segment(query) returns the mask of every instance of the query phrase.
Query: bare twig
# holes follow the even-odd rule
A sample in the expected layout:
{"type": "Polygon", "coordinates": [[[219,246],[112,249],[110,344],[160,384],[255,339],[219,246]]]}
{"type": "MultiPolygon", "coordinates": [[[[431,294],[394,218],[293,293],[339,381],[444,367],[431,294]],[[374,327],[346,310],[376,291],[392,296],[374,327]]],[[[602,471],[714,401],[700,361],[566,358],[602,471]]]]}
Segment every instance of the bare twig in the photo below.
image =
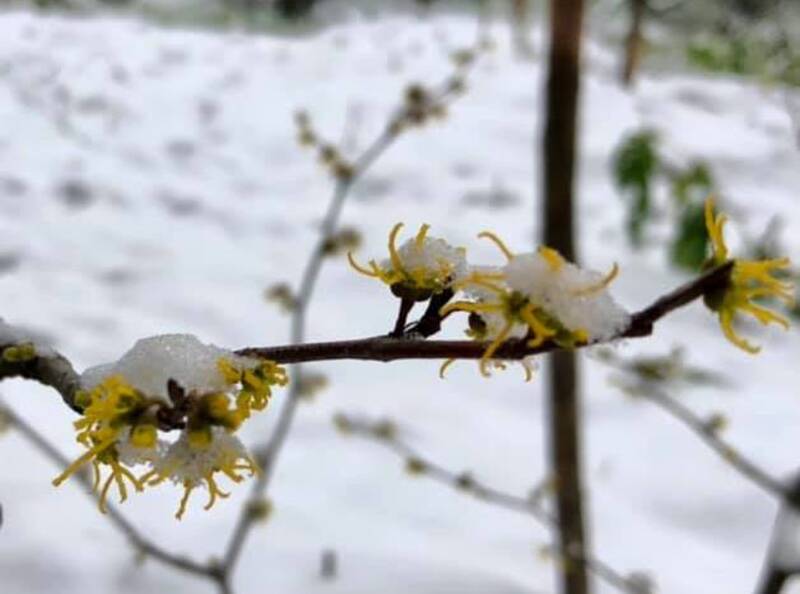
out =
{"type": "MultiPolygon", "coordinates": [[[[307,312],[330,239],[334,236],[344,203],[354,183],[393,142],[405,126],[413,124],[418,113],[405,106],[389,123],[382,133],[347,170],[337,174],[334,192],[321,226],[319,237],[305,268],[294,304],[290,346],[252,347],[239,350],[239,354],[270,359],[283,363],[300,363],[323,360],[350,359],[389,361],[400,359],[477,359],[483,356],[487,345],[481,342],[424,340],[440,330],[443,319],[439,314],[440,306],[432,301],[422,319],[401,337],[383,335],[365,339],[318,343],[304,343],[307,312]]],[[[135,548],[168,565],[213,580],[223,594],[232,592],[230,580],[254,520],[245,505],[233,530],[222,560],[219,564],[204,565],[167,552],[147,540],[113,508],[108,511],[114,525],[123,532],[135,548]]],[[[672,311],[728,283],[732,266],[729,262],[702,275],[656,301],[648,307],[632,315],[629,326],[614,339],[647,336],[653,332],[654,324],[672,311]]],[[[75,401],[80,379],[68,359],[55,352],[44,352],[24,361],[0,360],[0,379],[19,377],[35,380],[57,390],[67,405],[80,413],[75,401]]],[[[270,483],[278,457],[290,431],[301,395],[302,368],[297,364],[293,369],[293,380],[273,432],[265,446],[255,449],[255,456],[263,470],[252,487],[251,500],[260,500],[270,483]]],[[[522,341],[509,341],[494,353],[497,358],[515,360],[561,348],[552,341],[531,349],[522,341]]],[[[5,415],[15,420],[15,426],[54,461],[66,465],[66,459],[10,410],[5,415]]],[[[455,77],[441,94],[431,99],[443,107],[461,88],[461,80],[455,77]]],[[[492,495],[489,488],[478,493],[492,495]]],[[[1,352],[13,345],[0,345],[1,352]]],[[[590,345],[579,343],[578,348],[590,345]]],[[[597,573],[604,573],[601,565],[597,573]]]]}
{"type": "MultiPolygon", "coordinates": [[[[345,435],[353,435],[375,441],[393,452],[406,461],[406,467],[411,473],[429,478],[454,489],[459,492],[489,504],[529,515],[554,533],[558,531],[558,521],[554,514],[548,510],[542,499],[547,490],[547,480],[528,497],[516,496],[497,489],[479,481],[472,474],[464,472],[454,472],[425,457],[398,437],[394,425],[388,421],[372,422],[356,419],[343,415],[337,415],[336,424],[345,435]]],[[[598,578],[621,591],[633,594],[647,594],[646,586],[622,574],[603,561],[582,551],[571,548],[567,553],[569,560],[583,565],[598,578]]]]}
{"type": "MultiPolygon", "coordinates": [[[[293,313],[290,337],[292,345],[301,345],[305,339],[306,315],[325,256],[325,246],[335,233],[344,203],[354,184],[399,136],[404,127],[412,123],[418,106],[405,105],[391,118],[382,133],[372,142],[355,162],[349,175],[338,177],[330,203],[322,224],[317,244],[311,253],[302,276],[293,313]]],[[[296,365],[293,370],[289,391],[280,413],[274,430],[265,446],[256,450],[255,457],[262,469],[251,491],[251,500],[260,499],[270,483],[277,460],[290,431],[301,398],[302,366],[296,365]]],[[[223,559],[222,567],[227,579],[233,573],[248,535],[254,523],[253,518],[244,507],[232,532],[223,559]]],[[[448,99],[454,97],[458,89],[448,83],[443,91],[433,101],[446,108],[448,99]]]]}
{"type": "MultiPolygon", "coordinates": [[[[623,390],[635,396],[647,399],[676,419],[696,435],[728,464],[745,478],[768,494],[778,499],[781,505],[772,533],[788,528],[783,525],[785,514],[797,514],[800,509],[800,479],[780,480],[721,437],[720,433],[724,426],[724,418],[715,414],[704,419],[660,387],[676,379],[686,379],[706,381],[717,379],[713,375],[701,369],[685,368],[679,353],[673,352],[669,357],[625,359],[612,356],[602,359],[629,376],[632,380],[623,377],[618,383],[623,390]]],[[[800,568],[789,570],[777,566],[772,558],[773,550],[770,544],[756,591],[760,594],[779,594],[792,574],[800,573],[800,568]]],[[[790,522],[788,530],[793,530],[794,523],[790,522]]]]}
{"type": "MultiPolygon", "coordinates": [[[[182,556],[171,553],[162,548],[143,535],[112,505],[107,505],[107,516],[114,527],[124,535],[135,550],[149,557],[174,568],[191,574],[216,580],[216,570],[213,566],[202,564],[182,556]]],[[[70,465],[70,460],[34,428],[7,406],[0,403],[0,416],[14,429],[46,457],[62,470],[70,465]]],[[[84,488],[84,492],[93,500],[92,487],[88,474],[79,471],[73,475],[84,488]]]]}
{"type": "MultiPolygon", "coordinates": [[[[53,388],[60,393],[64,402],[77,413],[81,410],[74,403],[75,394],[79,386],[80,379],[69,360],[57,353],[53,352],[44,356],[37,355],[27,361],[12,362],[0,357],[0,381],[7,378],[18,377],[34,380],[42,384],[53,388]]],[[[0,345],[0,353],[4,352],[6,348],[14,345],[0,345]]]]}
{"type": "MultiPolygon", "coordinates": [[[[471,341],[440,341],[416,339],[412,337],[394,338],[383,335],[364,339],[301,344],[273,347],[247,347],[236,352],[240,355],[274,360],[280,363],[294,363],[327,360],[351,359],[381,361],[385,362],[401,359],[478,359],[482,357],[487,347],[486,343],[471,341]]],[[[651,335],[656,322],[673,311],[724,285],[728,282],[732,261],[707,272],[657,300],[651,305],[632,315],[628,327],[611,341],[626,338],[636,338],[651,335]]],[[[524,341],[508,341],[496,351],[495,357],[499,359],[519,360],[532,355],[555,351],[562,348],[550,340],[537,347],[528,347],[524,341]]],[[[577,344],[576,348],[595,345],[599,343],[577,344]]]]}
{"type": "MultiPolygon", "coordinates": [[[[305,311],[323,259],[321,249],[331,232],[323,233],[314,251],[314,264],[309,264],[299,294],[292,331],[293,344],[271,347],[248,347],[236,351],[239,355],[268,359],[285,364],[344,359],[382,361],[386,362],[404,359],[481,359],[487,346],[484,342],[427,340],[410,337],[395,338],[385,335],[361,339],[312,343],[302,343],[305,332],[305,311]]],[[[652,334],[656,323],[671,312],[725,285],[729,279],[732,262],[728,262],[703,274],[666,295],[659,298],[651,305],[633,314],[627,328],[612,340],[643,337],[652,334]]],[[[33,380],[55,388],[70,407],[78,411],[74,398],[79,379],[70,362],[58,353],[51,356],[37,357],[27,362],[15,363],[0,360],[0,380],[12,377],[21,377],[33,380]]],[[[562,348],[550,340],[535,348],[528,347],[524,341],[508,341],[496,351],[495,358],[511,360],[520,360],[532,355],[555,351],[562,348]]],[[[342,201],[353,180],[339,182],[335,200],[332,204],[331,211],[337,220],[342,201]]],[[[425,328],[435,328],[431,333],[438,332],[438,323],[431,324],[427,312],[425,328]]],[[[574,346],[581,348],[599,343],[587,343],[574,346]]],[[[390,140],[382,137],[382,143],[390,140]]],[[[6,347],[0,344],[0,352],[6,347]]]]}
{"type": "Polygon", "coordinates": [[[726,462],[746,478],[772,495],[783,501],[790,501],[792,497],[792,491],[786,484],[773,476],[729,443],[720,437],[720,430],[716,423],[712,422],[697,415],[682,403],[650,383],[633,388],[634,393],[652,402],[683,424],[694,433],[709,447],[713,450],[726,462]]]}
{"type": "Polygon", "coordinates": [[[623,358],[610,353],[603,353],[599,359],[624,374],[614,382],[624,391],[634,396],[649,400],[683,424],[743,476],[770,494],[790,504],[796,499],[799,506],[800,499],[794,492],[800,490],[774,476],[721,437],[725,419],[716,414],[704,419],[666,391],[664,387],[677,380],[721,383],[719,377],[703,369],[686,366],[681,349],[676,349],[666,356],[623,358]]]}

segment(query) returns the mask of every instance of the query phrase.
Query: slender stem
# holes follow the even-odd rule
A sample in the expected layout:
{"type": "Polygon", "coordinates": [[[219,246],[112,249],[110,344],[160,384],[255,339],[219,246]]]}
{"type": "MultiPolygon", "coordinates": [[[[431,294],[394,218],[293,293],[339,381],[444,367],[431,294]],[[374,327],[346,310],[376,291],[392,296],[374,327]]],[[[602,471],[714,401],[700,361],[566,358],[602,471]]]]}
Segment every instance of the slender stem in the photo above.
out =
{"type": "Polygon", "coordinates": [[[674,418],[678,420],[694,433],[726,462],[746,478],[772,495],[783,501],[791,501],[791,490],[784,484],[719,436],[717,431],[705,421],[676,399],[671,397],[661,390],[651,386],[647,385],[635,392],[655,404],[674,418]]]}
{"type": "MultiPolygon", "coordinates": [[[[133,548],[160,562],[179,570],[207,578],[214,576],[214,568],[209,565],[204,565],[190,559],[168,552],[144,536],[112,505],[107,505],[107,515],[112,525],[126,537],[133,548]]],[[[32,426],[9,408],[0,404],[0,415],[27,440],[46,457],[62,470],[70,465],[69,459],[44,437],[32,426]]],[[[74,476],[84,488],[84,492],[94,501],[90,480],[86,474],[78,472],[74,476]]]]}
{"type": "MultiPolygon", "coordinates": [[[[385,362],[403,359],[481,359],[487,347],[487,343],[472,341],[425,340],[406,337],[400,340],[383,335],[362,339],[299,344],[271,347],[248,347],[236,351],[240,355],[268,359],[287,364],[316,361],[349,359],[381,361],[385,362]]],[[[662,297],[646,308],[633,314],[627,328],[608,342],[625,338],[639,338],[652,334],[656,323],[677,308],[682,307],[728,282],[732,261],[709,271],[662,297]]],[[[520,360],[532,355],[562,350],[560,346],[549,340],[536,347],[528,347],[525,342],[509,340],[498,349],[495,356],[499,359],[520,360]]],[[[574,346],[581,348],[599,343],[585,343],[574,346]]]]}
{"type": "Polygon", "coordinates": [[[399,338],[403,337],[409,314],[415,303],[413,299],[401,298],[397,316],[394,328],[390,335],[392,338],[399,338]]]}
{"type": "MultiPolygon", "coordinates": [[[[634,393],[651,401],[687,427],[734,469],[751,482],[786,505],[792,506],[796,509],[800,509],[800,486],[797,482],[793,485],[783,483],[720,437],[713,425],[704,420],[679,401],[653,386],[651,381],[634,388],[634,393]]],[[[773,566],[769,549],[755,594],[780,594],[791,574],[773,566]]],[[[780,511],[774,530],[781,529],[777,524],[781,517],[780,511]]]]}
{"type": "MultiPolygon", "coordinates": [[[[530,516],[553,532],[558,532],[558,519],[546,507],[540,496],[535,496],[536,492],[543,493],[544,489],[536,489],[531,497],[522,497],[510,494],[490,486],[477,480],[469,473],[451,471],[421,454],[396,436],[393,430],[386,432],[386,423],[371,423],[340,416],[341,426],[346,435],[353,435],[371,440],[387,448],[412,465],[416,473],[452,488],[459,492],[489,504],[530,516]]],[[[606,583],[624,592],[640,594],[642,590],[638,585],[606,563],[582,550],[572,546],[565,554],[567,559],[580,564],[606,583]]]]}
{"type": "MultiPolygon", "coordinates": [[[[324,218],[317,243],[310,256],[302,277],[292,321],[290,338],[292,344],[301,345],[305,339],[306,315],[325,255],[324,247],[328,238],[334,234],[345,200],[353,184],[390,145],[398,136],[392,121],[384,131],[366,150],[355,164],[352,175],[338,180],[327,212],[324,218]]],[[[303,368],[298,365],[293,368],[289,391],[282,407],[275,427],[266,446],[256,453],[256,459],[263,469],[251,490],[251,499],[259,499],[269,486],[278,457],[289,434],[300,400],[299,386],[303,368]]],[[[239,559],[245,542],[253,524],[252,518],[244,507],[241,511],[228,543],[223,560],[223,566],[227,575],[232,574],[239,559]]]]}
{"type": "MultiPolygon", "coordinates": [[[[287,364],[329,360],[353,359],[357,360],[390,361],[402,359],[481,359],[488,345],[482,342],[468,341],[445,341],[425,340],[408,337],[398,340],[381,335],[371,338],[313,343],[298,343],[271,347],[246,347],[236,351],[239,355],[268,359],[287,364]]],[[[632,315],[628,327],[611,341],[626,338],[639,338],[652,334],[656,323],[673,311],[723,286],[728,282],[733,262],[728,262],[703,274],[659,298],[654,303],[632,315]]],[[[21,363],[13,363],[0,360],[0,378],[21,377],[37,381],[56,389],[71,408],[76,409],[74,398],[80,379],[67,359],[56,354],[21,363]]],[[[562,348],[549,340],[536,348],[527,347],[523,341],[508,341],[497,350],[496,357],[502,359],[519,360],[532,355],[555,351],[562,348]]],[[[412,334],[429,335],[438,331],[441,320],[434,320],[430,311],[426,311],[418,326],[412,329],[412,334]]],[[[577,349],[598,343],[576,344],[577,349]]],[[[303,330],[304,322],[295,325],[298,332],[303,330]]],[[[1,350],[11,345],[0,345],[1,350]]]]}
{"type": "MultiPolygon", "coordinates": [[[[79,376],[68,359],[58,353],[47,353],[46,356],[37,356],[27,361],[12,362],[0,357],[0,380],[10,377],[20,377],[33,380],[53,388],[59,392],[64,402],[76,412],[81,412],[74,402],[75,394],[78,389],[80,381],[79,376]]],[[[8,344],[1,344],[0,352],[4,351],[8,344]]]]}

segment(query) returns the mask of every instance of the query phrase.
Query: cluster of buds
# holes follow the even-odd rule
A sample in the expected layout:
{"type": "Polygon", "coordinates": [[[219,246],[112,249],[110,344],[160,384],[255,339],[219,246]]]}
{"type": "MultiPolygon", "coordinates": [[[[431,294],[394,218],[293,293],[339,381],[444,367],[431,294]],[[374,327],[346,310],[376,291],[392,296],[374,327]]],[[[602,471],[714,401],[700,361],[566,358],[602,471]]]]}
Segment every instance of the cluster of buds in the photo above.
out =
{"type": "Polygon", "coordinates": [[[266,289],[264,293],[265,299],[278,305],[284,312],[292,312],[297,306],[297,299],[288,283],[283,282],[274,284],[266,289]]]}
{"type": "Polygon", "coordinates": [[[313,128],[309,115],[304,111],[298,111],[295,115],[295,121],[298,131],[298,141],[301,146],[316,149],[319,159],[323,166],[338,180],[348,180],[352,178],[354,174],[354,168],[352,163],[346,159],[336,147],[321,140],[313,128]]]}
{"type": "Polygon", "coordinates": [[[222,475],[236,484],[259,471],[256,464],[235,434],[254,412],[265,410],[275,386],[284,386],[289,382],[285,370],[274,362],[239,357],[228,351],[200,343],[196,338],[186,335],[170,335],[142,339],[116,363],[87,370],[82,377],[83,389],[76,394],[75,403],[82,411],[81,418],[74,423],[78,443],[86,449],[54,482],[57,487],[79,470],[91,464],[94,474],[94,489],[98,493],[100,510],[105,512],[109,493],[115,485],[122,503],[130,490],[140,491],[170,480],[184,489],[176,517],[180,519],[186,510],[191,493],[202,486],[208,493],[207,510],[219,499],[229,497],[216,481],[222,475]],[[180,431],[177,439],[170,443],[165,437],[173,430],[180,431]]]}
{"type": "Polygon", "coordinates": [[[446,105],[442,97],[438,96],[436,92],[418,83],[408,85],[405,91],[403,106],[400,112],[391,125],[391,132],[397,134],[411,127],[421,127],[433,120],[440,120],[445,118],[447,114],[446,105]]]}
{"type": "Polygon", "coordinates": [[[324,255],[329,256],[335,256],[345,252],[351,251],[360,247],[362,240],[362,236],[358,229],[351,227],[343,227],[335,233],[324,240],[321,248],[324,255]]]}
{"type": "MultiPolygon", "coordinates": [[[[387,133],[391,136],[396,136],[412,128],[422,127],[433,121],[445,119],[447,112],[447,105],[450,98],[462,94],[466,89],[466,78],[477,57],[476,50],[465,49],[452,53],[451,58],[456,70],[446,82],[443,88],[431,89],[419,83],[412,83],[405,88],[400,106],[397,112],[390,120],[387,127],[387,133]]],[[[315,149],[322,164],[338,181],[351,181],[357,173],[357,166],[343,155],[338,147],[323,140],[314,128],[307,112],[301,110],[295,113],[295,122],[298,142],[301,146],[315,149]]]]}
{"type": "Polygon", "coordinates": [[[34,359],[37,355],[36,349],[33,343],[29,342],[22,342],[22,343],[10,345],[3,348],[0,357],[4,362],[11,363],[23,363],[34,359]]]}

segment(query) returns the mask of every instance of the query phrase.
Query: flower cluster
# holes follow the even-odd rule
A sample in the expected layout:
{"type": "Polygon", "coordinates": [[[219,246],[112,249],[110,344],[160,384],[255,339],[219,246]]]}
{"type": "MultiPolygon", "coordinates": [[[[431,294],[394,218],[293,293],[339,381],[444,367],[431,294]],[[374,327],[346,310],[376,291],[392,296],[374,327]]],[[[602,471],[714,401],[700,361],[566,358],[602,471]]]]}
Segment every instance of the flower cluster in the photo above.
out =
{"type": "MultiPolygon", "coordinates": [[[[718,314],[720,325],[726,337],[736,346],[752,354],[758,353],[760,349],[738,335],[733,325],[738,313],[750,315],[763,325],[773,323],[788,329],[789,323],[786,318],[758,304],[758,300],[778,299],[790,306],[794,303],[792,283],[780,279],[780,275],[788,269],[790,262],[788,258],[753,260],[733,259],[733,264],[728,282],[723,288],[705,295],[705,303],[712,310],[718,314]]],[[[722,214],[715,214],[713,200],[709,198],[706,202],[705,209],[706,226],[711,244],[712,252],[705,264],[706,269],[722,265],[729,261],[729,251],[724,239],[724,226],[728,218],[722,214]]]]}
{"type": "MultiPolygon", "coordinates": [[[[543,246],[533,253],[513,254],[495,234],[486,231],[478,236],[493,241],[507,260],[503,266],[472,266],[467,263],[465,248],[455,248],[442,239],[428,237],[428,225],[423,225],[416,237],[396,248],[396,237],[403,225],[397,224],[389,236],[389,259],[380,264],[370,260],[369,269],[360,265],[350,256],[350,264],[363,274],[379,279],[388,285],[396,296],[425,301],[447,289],[462,295],[460,299],[443,305],[438,314],[443,318],[455,312],[469,313],[467,335],[475,340],[488,343],[479,365],[481,373],[488,377],[490,364],[503,369],[505,363],[493,356],[506,341],[524,341],[531,349],[549,340],[563,347],[571,348],[578,344],[612,339],[627,327],[630,315],[609,296],[607,288],[619,272],[616,265],[605,275],[583,269],[567,261],[555,250],[543,246]]],[[[523,361],[526,378],[530,378],[534,363],[529,359],[523,361]]],[[[453,361],[448,359],[442,366],[442,373],[453,361]]]]}
{"type": "Polygon", "coordinates": [[[100,510],[105,512],[109,492],[115,485],[122,503],[130,490],[141,491],[169,480],[181,486],[184,491],[176,517],[183,517],[191,492],[202,486],[208,491],[207,510],[219,499],[229,496],[216,482],[221,474],[237,484],[258,471],[256,464],[234,434],[253,413],[267,407],[274,386],[284,386],[289,382],[285,370],[274,362],[243,358],[223,349],[203,344],[190,335],[166,335],[141,340],[116,363],[89,369],[82,376],[83,390],[76,395],[76,403],[82,410],[82,417],[74,423],[78,442],[87,450],[53,481],[56,486],[90,463],[94,472],[94,490],[98,493],[100,510]],[[173,429],[180,429],[179,437],[171,443],[160,436],[173,429]]]}

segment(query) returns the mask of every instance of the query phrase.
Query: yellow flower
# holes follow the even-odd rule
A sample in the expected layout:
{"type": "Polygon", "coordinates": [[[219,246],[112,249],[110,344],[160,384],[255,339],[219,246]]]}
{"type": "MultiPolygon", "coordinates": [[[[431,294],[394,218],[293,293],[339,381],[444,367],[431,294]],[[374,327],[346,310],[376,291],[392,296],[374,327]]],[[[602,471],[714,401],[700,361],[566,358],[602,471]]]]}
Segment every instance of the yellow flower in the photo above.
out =
{"type": "MultiPolygon", "coordinates": [[[[521,288],[534,279],[537,286],[552,284],[556,291],[562,292],[568,300],[579,300],[600,292],[613,280],[617,273],[617,267],[600,280],[578,286],[570,282],[561,287],[568,263],[556,250],[542,245],[535,254],[518,257],[510,251],[499,237],[487,231],[478,236],[491,240],[505,256],[507,264],[503,269],[485,270],[477,269],[454,284],[454,288],[469,290],[474,301],[461,300],[448,304],[441,309],[442,317],[456,311],[468,312],[470,327],[466,334],[476,340],[489,342],[480,361],[481,375],[489,376],[488,367],[494,355],[504,342],[514,339],[525,340],[527,347],[534,348],[550,339],[560,346],[570,348],[589,339],[589,333],[582,327],[569,327],[550,310],[555,300],[540,291],[526,291],[521,288]]],[[[530,366],[525,365],[526,379],[530,379],[530,366]]],[[[441,370],[442,374],[451,362],[447,360],[441,370]]],[[[494,362],[495,367],[503,368],[502,362],[494,362]]]]}
{"type": "Polygon", "coordinates": [[[87,451],[66,468],[64,472],[53,480],[54,486],[59,486],[83,466],[91,462],[94,470],[93,490],[99,493],[99,505],[101,512],[105,513],[108,493],[112,485],[116,484],[121,502],[127,499],[126,479],[138,491],[142,490],[142,484],[120,461],[117,446],[122,437],[129,438],[138,447],[155,447],[157,430],[146,414],[153,401],[136,390],[119,375],[109,377],[89,392],[80,392],[75,400],[83,409],[82,418],[74,423],[77,441],[86,447],[87,451]],[[101,467],[109,467],[110,473],[101,486],[101,467]]]}
{"type": "MultiPolygon", "coordinates": [[[[760,349],[739,336],[734,329],[734,322],[738,314],[748,314],[764,325],[774,323],[788,329],[789,323],[786,318],[754,302],[759,299],[776,298],[789,305],[793,304],[793,283],[780,280],[777,275],[789,268],[790,262],[788,258],[761,260],[746,260],[734,259],[728,284],[721,290],[706,294],[704,300],[707,306],[718,314],[720,325],[726,338],[736,346],[752,354],[758,353],[760,349]]],[[[723,229],[728,217],[722,214],[715,215],[713,198],[709,198],[705,205],[705,217],[707,230],[711,243],[712,253],[704,268],[722,265],[728,261],[729,251],[725,243],[723,229]]]]}
{"type": "Polygon", "coordinates": [[[208,432],[206,440],[195,440],[191,431],[184,431],[176,442],[172,444],[162,458],[156,461],[152,470],[139,479],[149,485],[156,485],[168,479],[180,485],[184,491],[176,515],[176,519],[181,519],[187,508],[188,501],[194,489],[204,485],[208,493],[208,500],[205,509],[210,509],[218,499],[228,498],[229,494],[221,489],[217,482],[217,475],[222,474],[235,483],[242,482],[245,478],[242,473],[247,473],[251,476],[259,471],[254,460],[250,457],[241,442],[223,428],[215,427],[208,432]]]}
{"type": "Polygon", "coordinates": [[[367,268],[356,262],[351,252],[347,255],[351,266],[360,273],[370,277],[379,279],[390,287],[395,295],[417,301],[424,301],[450,287],[456,277],[464,273],[466,269],[466,251],[462,248],[453,247],[443,239],[428,237],[429,224],[422,225],[414,238],[406,241],[398,248],[395,241],[404,224],[398,222],[390,232],[388,244],[389,259],[380,264],[371,259],[367,268]]]}
{"type": "Polygon", "coordinates": [[[169,398],[148,396],[121,375],[110,375],[91,390],[78,392],[75,402],[83,411],[80,419],[74,423],[77,441],[87,449],[52,482],[57,487],[89,463],[94,471],[93,490],[99,494],[99,509],[105,513],[109,491],[116,486],[121,502],[125,501],[131,488],[138,491],[170,479],[182,486],[184,490],[177,516],[181,517],[185,511],[191,491],[204,485],[209,495],[208,509],[219,499],[229,497],[216,483],[220,473],[236,483],[244,481],[244,474],[257,472],[256,464],[239,440],[232,435],[255,410],[262,410],[267,406],[274,386],[284,386],[289,382],[286,370],[273,361],[255,361],[232,356],[214,359],[219,377],[212,375],[207,388],[186,389],[176,384],[168,388],[169,398]],[[159,439],[159,429],[182,429],[179,438],[171,444],[159,439]],[[138,476],[130,469],[143,464],[150,468],[138,476]]]}
{"type": "Polygon", "coordinates": [[[229,359],[222,357],[217,362],[218,370],[228,384],[241,386],[235,397],[238,414],[242,422],[248,418],[253,410],[260,411],[266,408],[272,393],[272,386],[278,386],[282,387],[288,385],[288,376],[284,368],[273,361],[269,360],[261,361],[254,365],[237,365],[229,359]]]}

